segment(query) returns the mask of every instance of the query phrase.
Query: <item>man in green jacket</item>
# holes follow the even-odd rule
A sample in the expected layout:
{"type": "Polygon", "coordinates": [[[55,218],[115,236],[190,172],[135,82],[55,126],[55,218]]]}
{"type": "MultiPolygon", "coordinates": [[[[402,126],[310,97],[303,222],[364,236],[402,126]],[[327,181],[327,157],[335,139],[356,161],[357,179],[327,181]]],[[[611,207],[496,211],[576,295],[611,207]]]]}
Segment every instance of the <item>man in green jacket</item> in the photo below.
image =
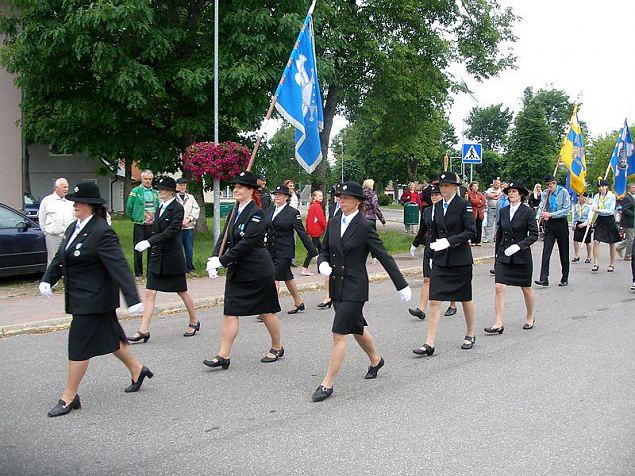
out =
{"type": "MultiPolygon", "coordinates": [[[[126,214],[133,222],[133,247],[140,241],[146,240],[152,236],[152,231],[155,215],[159,208],[159,203],[158,192],[152,188],[153,174],[150,170],[144,170],[141,174],[141,184],[132,190],[128,198],[126,208],[126,214]]],[[[140,278],[143,274],[142,252],[134,251],[134,272],[136,278],[140,278]]]]}

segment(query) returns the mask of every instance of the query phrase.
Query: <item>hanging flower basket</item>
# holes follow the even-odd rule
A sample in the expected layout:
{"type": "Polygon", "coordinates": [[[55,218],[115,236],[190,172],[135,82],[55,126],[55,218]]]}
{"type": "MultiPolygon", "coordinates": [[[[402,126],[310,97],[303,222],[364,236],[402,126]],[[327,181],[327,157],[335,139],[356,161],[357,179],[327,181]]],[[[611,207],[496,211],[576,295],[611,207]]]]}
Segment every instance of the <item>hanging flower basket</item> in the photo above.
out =
{"type": "Polygon", "coordinates": [[[183,156],[183,169],[191,172],[194,180],[199,181],[203,178],[218,179],[221,181],[227,181],[238,174],[247,167],[250,157],[250,152],[246,147],[234,142],[229,141],[216,145],[212,142],[199,142],[191,144],[186,150],[183,156]]]}

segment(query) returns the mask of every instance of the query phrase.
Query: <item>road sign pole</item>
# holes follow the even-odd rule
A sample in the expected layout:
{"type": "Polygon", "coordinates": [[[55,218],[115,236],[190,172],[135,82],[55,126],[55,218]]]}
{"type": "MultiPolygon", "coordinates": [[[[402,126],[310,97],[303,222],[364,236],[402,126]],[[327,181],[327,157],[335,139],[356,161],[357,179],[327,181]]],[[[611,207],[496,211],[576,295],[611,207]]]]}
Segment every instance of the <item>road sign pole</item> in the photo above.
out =
{"type": "Polygon", "coordinates": [[[473,164],[470,164],[470,184],[473,180],[473,164]]]}

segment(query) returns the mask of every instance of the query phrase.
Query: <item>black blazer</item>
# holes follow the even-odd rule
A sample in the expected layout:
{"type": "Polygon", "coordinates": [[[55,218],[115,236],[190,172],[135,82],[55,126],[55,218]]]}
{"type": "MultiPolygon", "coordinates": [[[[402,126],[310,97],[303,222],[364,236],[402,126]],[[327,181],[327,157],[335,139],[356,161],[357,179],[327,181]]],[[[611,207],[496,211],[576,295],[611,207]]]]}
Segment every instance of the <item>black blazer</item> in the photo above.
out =
{"type": "Polygon", "coordinates": [[[496,240],[496,260],[502,263],[513,264],[526,264],[532,262],[530,246],[538,240],[538,228],[533,209],[523,202],[516,211],[513,218],[510,223],[510,207],[506,206],[499,210],[497,225],[496,240]],[[521,250],[509,257],[504,254],[505,249],[514,244],[520,246],[521,250]]]}
{"type": "Polygon", "coordinates": [[[265,234],[267,223],[263,210],[252,200],[230,226],[228,219],[214,249],[213,256],[219,256],[220,248],[225,231],[229,227],[228,236],[225,253],[220,258],[221,264],[227,268],[227,279],[236,282],[249,282],[272,277],[276,274],[271,256],[265,247],[265,234]]]}
{"type": "Polygon", "coordinates": [[[323,262],[329,263],[333,270],[330,276],[329,287],[330,298],[340,301],[367,301],[369,294],[369,282],[366,267],[366,260],[369,252],[378,259],[389,275],[397,290],[401,290],[408,285],[393,258],[389,255],[377,233],[368,220],[358,213],[347,227],[344,235],[340,238],[341,228],[341,218],[339,214],[329,221],[321,250],[318,259],[318,266],[323,262]]]}
{"type": "Polygon", "coordinates": [[[273,220],[273,218],[276,206],[269,207],[265,212],[266,217],[270,224],[270,228],[273,232],[273,246],[269,248],[273,259],[294,259],[295,255],[295,250],[294,231],[296,232],[310,256],[316,256],[317,252],[303,225],[300,212],[287,204],[273,220]]]}
{"type": "MultiPolygon", "coordinates": [[[[333,218],[334,218],[337,202],[333,201],[330,205],[329,203],[328,212],[328,218],[329,220],[333,218]]],[[[337,211],[337,215],[341,214],[341,208],[338,208],[337,211]]]]}
{"type": "Polygon", "coordinates": [[[476,236],[476,228],[471,203],[456,194],[450,203],[444,217],[442,199],[433,206],[434,212],[429,241],[431,243],[438,239],[445,238],[450,242],[450,248],[440,251],[432,251],[433,265],[449,267],[469,265],[473,263],[471,249],[468,241],[476,236]]]}
{"type": "Polygon", "coordinates": [[[634,218],[635,208],[635,200],[629,193],[625,193],[627,194],[619,201],[622,207],[621,211],[620,226],[624,228],[633,228],[635,220],[634,218]]]}
{"type": "Polygon", "coordinates": [[[65,282],[65,312],[69,314],[97,314],[111,312],[120,306],[120,289],[129,307],[140,302],[135,282],[115,232],[102,217],[93,216],[66,250],[66,245],[74,234],[76,222],[72,223],[65,232],[65,236],[55,256],[49,265],[41,281],[54,285],[63,275],[65,282]]]}
{"type": "Polygon", "coordinates": [[[157,211],[153,225],[153,235],[147,240],[151,244],[148,271],[160,275],[173,275],[184,274],[186,271],[186,266],[180,234],[184,217],[184,210],[181,204],[177,200],[173,200],[167,207],[159,217],[159,209],[157,211]]]}
{"type": "Polygon", "coordinates": [[[421,212],[420,223],[418,232],[413,241],[412,245],[417,247],[423,244],[424,248],[423,259],[430,259],[432,255],[432,251],[430,248],[430,240],[432,224],[432,207],[428,206],[421,212]]]}

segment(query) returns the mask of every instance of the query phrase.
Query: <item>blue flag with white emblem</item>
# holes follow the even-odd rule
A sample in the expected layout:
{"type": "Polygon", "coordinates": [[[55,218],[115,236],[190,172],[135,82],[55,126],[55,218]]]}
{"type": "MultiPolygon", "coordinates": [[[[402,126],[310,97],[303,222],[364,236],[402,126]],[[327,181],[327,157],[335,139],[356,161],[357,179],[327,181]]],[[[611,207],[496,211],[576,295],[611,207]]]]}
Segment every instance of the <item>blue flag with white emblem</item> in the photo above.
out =
{"type": "Polygon", "coordinates": [[[323,127],[323,120],[322,101],[319,87],[315,51],[312,17],[309,13],[305,20],[279,84],[276,91],[277,101],[275,106],[279,113],[295,127],[295,157],[300,164],[308,173],[312,173],[322,159],[322,155],[319,134],[323,127]]]}
{"type": "Polygon", "coordinates": [[[635,149],[628,126],[626,119],[616,142],[613,153],[611,157],[610,164],[613,173],[614,179],[613,189],[618,198],[622,198],[626,192],[629,179],[635,178],[635,149]]]}

